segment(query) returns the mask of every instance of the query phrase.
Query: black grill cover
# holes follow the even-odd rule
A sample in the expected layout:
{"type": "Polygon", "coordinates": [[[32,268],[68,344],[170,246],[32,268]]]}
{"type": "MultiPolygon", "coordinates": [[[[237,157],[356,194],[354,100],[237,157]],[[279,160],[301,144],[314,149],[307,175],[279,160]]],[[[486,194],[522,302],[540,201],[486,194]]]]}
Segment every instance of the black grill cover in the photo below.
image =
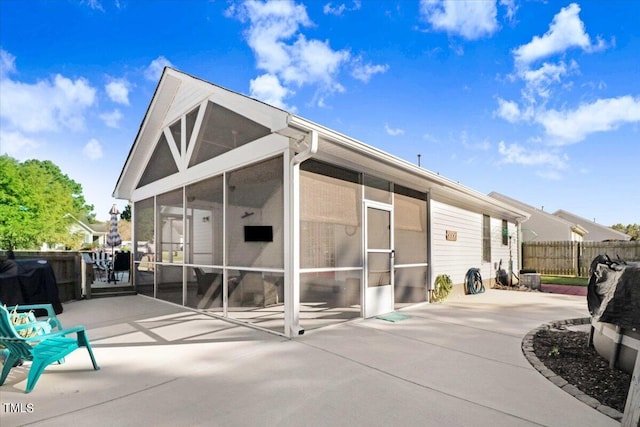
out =
{"type": "MultiPolygon", "coordinates": [[[[19,259],[15,260],[7,260],[0,264],[0,301],[8,306],[17,305],[51,303],[56,314],[62,313],[63,309],[60,301],[56,279],[50,264],[46,260],[26,259],[19,259]]],[[[46,311],[42,310],[37,310],[36,315],[46,315],[46,311]]]]}
{"type": "Polygon", "coordinates": [[[606,255],[600,255],[594,259],[591,265],[587,297],[588,307],[593,320],[612,324],[625,328],[640,328],[640,263],[636,262],[611,261],[606,255]]]}

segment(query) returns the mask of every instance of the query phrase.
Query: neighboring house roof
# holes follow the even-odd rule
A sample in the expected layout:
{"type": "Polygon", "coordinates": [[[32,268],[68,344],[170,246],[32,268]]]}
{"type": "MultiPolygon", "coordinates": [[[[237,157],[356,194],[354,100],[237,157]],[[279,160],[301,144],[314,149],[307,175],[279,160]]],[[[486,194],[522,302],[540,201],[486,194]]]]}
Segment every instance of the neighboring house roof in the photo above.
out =
{"type": "Polygon", "coordinates": [[[511,205],[491,197],[347,136],[288,112],[173,69],[166,66],[147,110],[113,192],[114,198],[130,200],[153,196],[154,190],[160,187],[176,187],[192,182],[195,177],[201,177],[213,172],[203,164],[190,167],[187,158],[194,151],[192,146],[185,153],[174,147],[169,147],[176,164],[171,166],[178,172],[152,182],[143,179],[143,172],[153,155],[162,132],[184,114],[185,110],[213,99],[220,107],[248,118],[267,131],[265,138],[276,138],[278,143],[287,142],[280,137],[288,137],[288,147],[299,153],[310,148],[309,135],[313,131],[318,135],[317,150],[313,157],[320,160],[340,159],[341,163],[352,165],[355,169],[370,171],[381,178],[392,177],[397,184],[426,189],[433,199],[472,208],[477,211],[518,221],[528,218],[527,213],[511,205]]]}
{"type": "Polygon", "coordinates": [[[105,222],[102,222],[98,223],[88,224],[87,227],[88,227],[92,230],[94,234],[98,235],[99,234],[106,234],[107,232],[107,225],[105,222]]]}
{"type": "Polygon", "coordinates": [[[525,203],[496,192],[490,192],[489,196],[510,204],[529,213],[530,217],[522,226],[522,241],[549,241],[586,239],[589,231],[577,222],[562,218],[534,207],[525,203]]]}
{"type": "Polygon", "coordinates": [[[89,224],[77,218],[73,215],[68,213],[64,215],[71,218],[75,221],[75,225],[81,228],[87,232],[95,235],[106,234],[106,223],[97,223],[89,224]]]}
{"type": "Polygon", "coordinates": [[[594,241],[617,240],[630,241],[631,236],[606,226],[602,225],[561,209],[552,214],[556,216],[578,224],[589,232],[589,239],[587,240],[594,241]]]}

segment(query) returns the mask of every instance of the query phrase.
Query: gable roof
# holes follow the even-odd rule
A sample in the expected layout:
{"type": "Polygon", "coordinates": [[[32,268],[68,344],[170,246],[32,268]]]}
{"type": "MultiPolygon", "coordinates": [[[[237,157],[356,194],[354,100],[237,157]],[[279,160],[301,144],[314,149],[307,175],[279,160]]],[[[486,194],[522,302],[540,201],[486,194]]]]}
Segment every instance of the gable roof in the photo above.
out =
{"type": "MultiPolygon", "coordinates": [[[[245,96],[168,67],[165,67],[126,160],[113,192],[115,198],[129,200],[132,192],[142,176],[149,161],[157,148],[157,143],[164,130],[182,115],[204,103],[210,98],[215,98],[218,105],[232,111],[241,110],[246,117],[274,132],[287,126],[287,112],[257,100],[245,96]]],[[[186,157],[187,153],[178,153],[179,148],[169,145],[169,149],[175,158],[186,157]]],[[[182,170],[187,166],[179,162],[175,166],[178,171],[182,170]]]]}
{"type": "MultiPolygon", "coordinates": [[[[531,238],[524,237],[524,240],[532,240],[538,237],[549,241],[551,235],[557,236],[556,230],[562,230],[567,232],[567,236],[558,236],[553,239],[558,240],[564,240],[570,238],[569,231],[583,237],[588,234],[588,230],[577,223],[554,215],[543,210],[530,205],[497,192],[490,192],[489,196],[516,206],[530,214],[529,222],[534,226],[539,227],[535,230],[529,230],[534,236],[531,238]],[[538,234],[544,234],[541,236],[538,234]]],[[[526,224],[522,230],[526,232],[526,224]]]]}
{"type": "MultiPolygon", "coordinates": [[[[214,100],[216,104],[231,112],[239,114],[268,130],[272,136],[289,141],[289,147],[298,153],[307,148],[309,132],[316,132],[318,136],[318,149],[314,157],[320,160],[334,161],[358,171],[364,171],[412,188],[420,188],[429,192],[434,199],[456,204],[486,213],[520,221],[528,218],[527,212],[465,186],[340,133],[288,112],[173,69],[166,67],[159,82],[124,165],[113,192],[113,197],[131,201],[133,194],[138,191],[136,198],[153,196],[152,192],[139,185],[142,176],[163,134],[169,136],[169,128],[181,117],[198,107],[214,100]]],[[[191,168],[190,161],[194,150],[193,146],[185,150],[169,143],[170,155],[175,159],[177,172],[156,180],[176,187],[182,182],[191,182],[200,178],[199,173],[215,173],[204,166],[191,168]],[[189,176],[177,180],[172,178],[183,172],[189,176]]],[[[204,114],[198,113],[198,119],[201,124],[204,114]]]]}
{"type": "Polygon", "coordinates": [[[598,223],[589,220],[567,211],[560,209],[553,213],[553,215],[576,223],[589,231],[590,235],[590,240],[598,241],[609,240],[617,240],[630,241],[631,236],[598,223]]]}
{"type": "Polygon", "coordinates": [[[73,215],[68,213],[64,215],[73,219],[75,224],[75,225],[83,229],[87,232],[91,234],[96,235],[106,234],[106,224],[103,222],[95,223],[91,224],[77,218],[73,215]]]}

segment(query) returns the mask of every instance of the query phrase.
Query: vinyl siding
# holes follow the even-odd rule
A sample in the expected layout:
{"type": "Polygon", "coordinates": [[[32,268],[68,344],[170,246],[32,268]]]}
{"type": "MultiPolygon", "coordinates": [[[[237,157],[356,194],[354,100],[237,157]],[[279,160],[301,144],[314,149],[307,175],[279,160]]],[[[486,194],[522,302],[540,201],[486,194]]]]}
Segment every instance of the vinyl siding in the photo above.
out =
{"type": "MultiPolygon", "coordinates": [[[[479,268],[485,285],[489,285],[495,276],[495,265],[502,259],[503,269],[508,270],[509,252],[509,245],[502,245],[502,218],[491,217],[491,263],[482,262],[482,213],[474,212],[437,201],[431,200],[431,215],[432,281],[440,274],[448,274],[454,284],[464,283],[466,273],[469,268],[479,268]],[[446,241],[446,230],[457,232],[457,241],[446,241]]],[[[512,236],[511,243],[514,270],[518,269],[518,249],[517,228],[515,223],[507,222],[508,234],[512,236]]]]}
{"type": "Polygon", "coordinates": [[[447,274],[455,284],[463,283],[465,275],[468,269],[474,267],[480,267],[482,256],[482,215],[436,201],[431,201],[431,223],[432,271],[432,281],[440,274],[447,274]],[[457,232],[457,241],[446,241],[446,230],[457,232]]]}

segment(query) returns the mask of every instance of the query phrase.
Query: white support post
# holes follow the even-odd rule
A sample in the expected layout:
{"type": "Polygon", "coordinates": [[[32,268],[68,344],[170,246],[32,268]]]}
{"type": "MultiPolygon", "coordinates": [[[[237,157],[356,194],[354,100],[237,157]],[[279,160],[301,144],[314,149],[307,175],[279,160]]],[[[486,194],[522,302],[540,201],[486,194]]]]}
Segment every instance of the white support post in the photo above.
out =
{"type": "Polygon", "coordinates": [[[638,349],[632,377],[624,411],[624,415],[621,423],[621,427],[636,427],[640,426],[640,349],[638,349]]]}
{"type": "Polygon", "coordinates": [[[289,214],[285,219],[285,239],[288,231],[288,242],[289,252],[286,258],[285,275],[289,279],[285,281],[285,336],[290,338],[304,334],[304,330],[300,325],[300,163],[310,158],[318,151],[318,133],[314,130],[309,130],[307,149],[297,154],[290,150],[284,158],[289,161],[290,167],[285,172],[285,182],[289,182],[289,192],[285,200],[285,211],[289,214]]]}
{"type": "Polygon", "coordinates": [[[300,185],[299,163],[292,161],[292,166],[289,171],[291,175],[289,178],[291,184],[289,198],[290,203],[289,210],[289,239],[289,265],[287,271],[289,288],[285,299],[286,303],[285,316],[285,335],[290,338],[304,333],[303,329],[300,325],[300,246],[299,238],[300,228],[300,209],[299,205],[300,185]]]}

